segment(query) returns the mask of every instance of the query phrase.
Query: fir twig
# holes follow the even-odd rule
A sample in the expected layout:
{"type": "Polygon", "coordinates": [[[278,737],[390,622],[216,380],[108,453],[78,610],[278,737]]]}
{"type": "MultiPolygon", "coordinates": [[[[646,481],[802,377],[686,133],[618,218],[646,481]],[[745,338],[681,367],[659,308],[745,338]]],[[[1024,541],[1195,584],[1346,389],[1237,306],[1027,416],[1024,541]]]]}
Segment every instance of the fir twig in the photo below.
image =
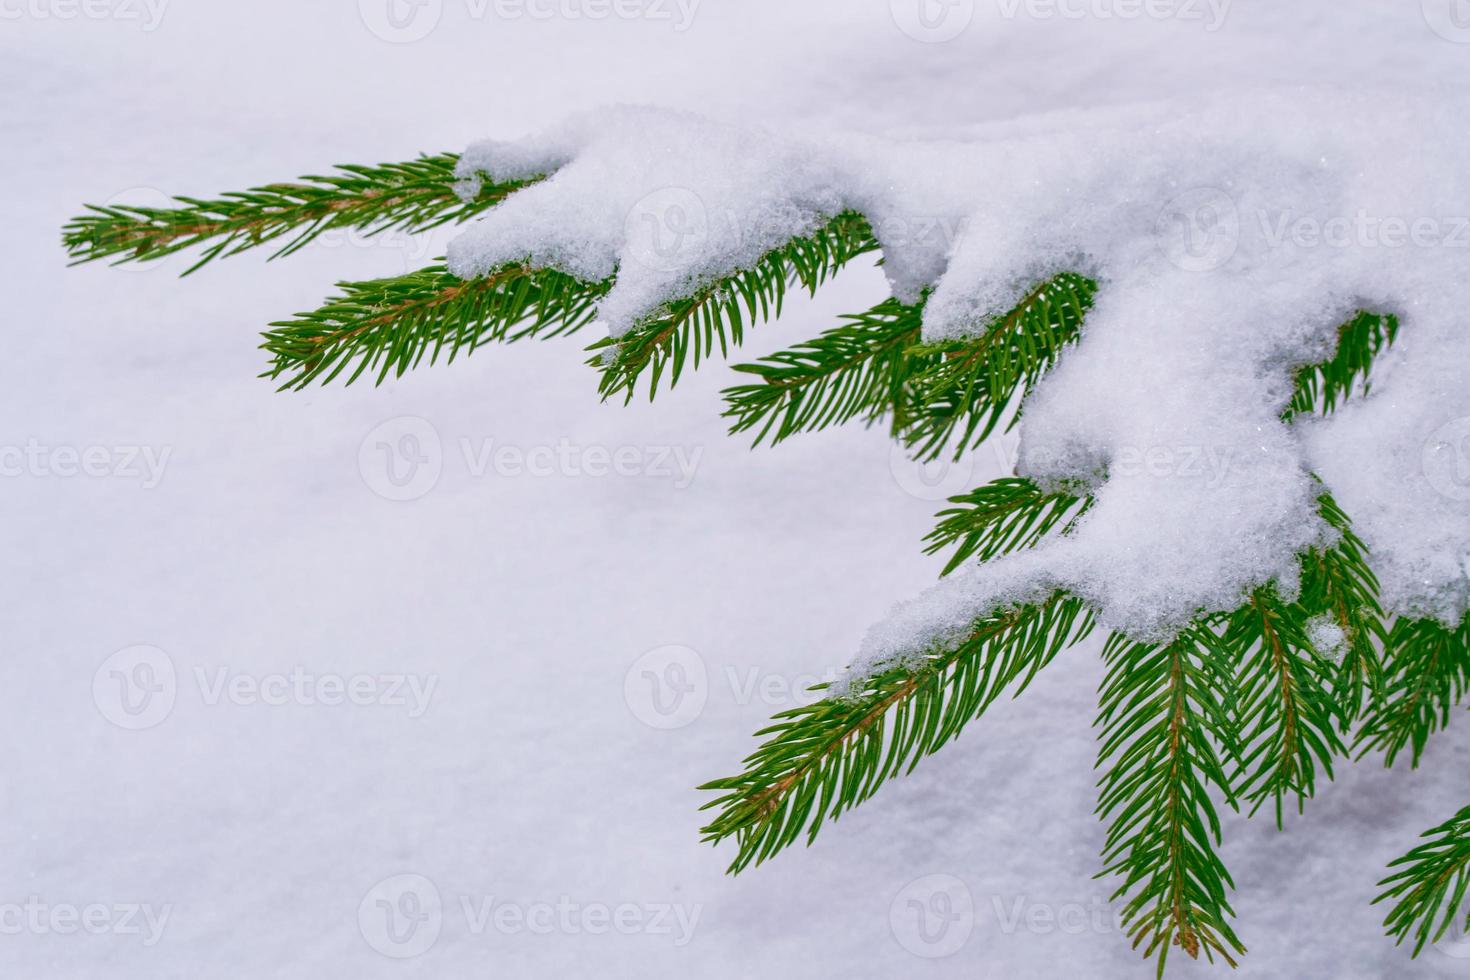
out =
{"type": "Polygon", "coordinates": [[[1341,402],[1355,394],[1368,394],[1371,369],[1377,355],[1391,345],[1396,337],[1399,325],[1394,315],[1360,312],[1339,328],[1337,345],[1332,357],[1324,361],[1301,368],[1297,373],[1294,394],[1283,416],[1288,419],[1299,414],[1331,414],[1341,402]]]}
{"type": "Polygon", "coordinates": [[[1055,528],[1069,529],[1087,512],[1093,502],[1091,496],[1077,496],[1065,491],[1044,491],[1031,480],[1019,477],[1002,477],[966,494],[949,498],[957,506],[940,512],[940,523],[926,537],[926,553],[932,554],[954,545],[956,549],[941,574],[946,575],[970,559],[986,562],[1000,555],[1032,547],[1055,528]]]}
{"type": "MultiPolygon", "coordinates": [[[[1422,837],[1426,841],[1390,863],[1388,867],[1401,869],[1378,883],[1387,888],[1374,900],[1374,904],[1397,899],[1384,922],[1388,934],[1401,944],[1412,935],[1415,940],[1412,956],[1417,957],[1426,944],[1439,942],[1461,914],[1470,885],[1470,805],[1446,822],[1425,832],[1422,837]]],[[[1470,909],[1460,929],[1470,935],[1470,909]]]]}
{"type": "Polygon", "coordinates": [[[719,814],[701,831],[708,843],[735,837],[739,848],[730,868],[733,873],[764,861],[805,834],[810,844],[824,823],[871,797],[887,780],[912,768],[955,737],[1013,684],[1018,695],[1035,675],[1062,650],[1084,639],[1092,629],[1092,618],[1080,601],[1058,594],[1045,602],[979,618],[966,641],[952,648],[930,650],[915,666],[895,666],[867,680],[858,695],[839,699],[830,698],[779,713],[771,726],[756,734],[769,737],[746,761],[743,773],[699,787],[722,794],[701,809],[718,808],[719,814]]]}
{"type": "Polygon", "coordinates": [[[1146,957],[1157,953],[1157,973],[1162,977],[1169,948],[1176,945],[1191,957],[1219,955],[1232,966],[1244,947],[1228,923],[1233,914],[1226,893],[1235,886],[1216,851],[1221,836],[1218,815],[1210,794],[1212,788],[1236,805],[1214,743],[1228,730],[1223,709],[1229,687],[1229,657],[1210,626],[1198,623],[1167,645],[1135,643],[1115,634],[1104,649],[1108,670],[1101,692],[1099,768],[1107,768],[1100,781],[1099,815],[1109,823],[1104,851],[1105,874],[1123,878],[1113,898],[1126,898],[1121,917],[1135,948],[1142,946],[1146,957]]]}
{"type": "Polygon", "coordinates": [[[431,365],[443,354],[448,362],[491,341],[509,342],[533,335],[548,337],[573,332],[593,319],[595,301],[607,290],[604,284],[587,284],[554,270],[510,265],[477,279],[461,280],[439,265],[395,278],[338,284],[343,293],[315,311],[273,324],[262,345],[274,358],[265,376],[281,380],[281,388],[301,389],[317,380],[327,384],[355,364],[346,384],[371,371],[376,383],[403,374],[427,357],[431,365]]]}
{"type": "Polygon", "coordinates": [[[843,323],[816,338],[746,364],[734,365],[734,370],[760,378],[758,382],[730,387],[723,392],[727,405],[724,415],[731,420],[731,434],[756,429],[754,445],[768,438],[773,445],[799,433],[814,431],[858,418],[870,424],[891,414],[895,428],[902,428],[907,418],[905,407],[913,374],[938,362],[938,355],[915,355],[909,350],[920,341],[922,306],[904,304],[890,297],[864,313],[842,316],[843,323]]]}
{"type": "Polygon", "coordinates": [[[624,334],[599,340],[588,348],[596,354],[589,363],[603,370],[600,389],[604,399],[620,394],[631,401],[640,378],[647,375],[649,398],[654,397],[666,373],[669,387],[676,384],[686,365],[695,367],[718,350],[722,357],[743,342],[745,328],[779,317],[787,290],[797,285],[811,294],[851,260],[878,249],[866,218],[854,212],[843,212],[809,236],[797,238],[767,253],[751,268],[698,289],[689,296],[671,302],[624,334]]]}
{"type": "Polygon", "coordinates": [[[1384,751],[1386,765],[1392,766],[1399,754],[1408,748],[1412,766],[1417,766],[1430,735],[1448,725],[1451,713],[1470,688],[1470,617],[1453,630],[1432,619],[1400,619],[1394,623],[1384,641],[1385,697],[1367,713],[1357,739],[1360,758],[1370,752],[1384,751]]]}
{"type": "Polygon", "coordinates": [[[913,379],[916,412],[900,435],[920,459],[933,459],[953,444],[955,458],[984,441],[1009,416],[1008,428],[1016,423],[1015,398],[1033,386],[1059,358],[1064,348],[1076,340],[1097,286],[1091,279],[1070,273],[1056,276],[1033,289],[1013,309],[996,320],[974,339],[920,347],[916,353],[941,353],[936,363],[913,379]]]}
{"type": "Polygon", "coordinates": [[[116,262],[149,261],[211,241],[200,258],[182,274],[187,275],[216,258],[227,257],[292,234],[270,257],[274,258],[293,253],[331,229],[356,229],[373,236],[394,228],[417,233],[451,222],[461,222],[482,212],[533,181],[483,182],[474,197],[465,200],[456,191],[464,186],[454,171],[460,157],[447,153],[376,166],[341,165],[337,174],[302,177],[299,182],[270,184],[209,199],[175,196],[181,207],[163,208],[122,205],[86,205],[89,213],[75,218],[63,228],[63,243],[77,264],[114,257],[116,262]]]}

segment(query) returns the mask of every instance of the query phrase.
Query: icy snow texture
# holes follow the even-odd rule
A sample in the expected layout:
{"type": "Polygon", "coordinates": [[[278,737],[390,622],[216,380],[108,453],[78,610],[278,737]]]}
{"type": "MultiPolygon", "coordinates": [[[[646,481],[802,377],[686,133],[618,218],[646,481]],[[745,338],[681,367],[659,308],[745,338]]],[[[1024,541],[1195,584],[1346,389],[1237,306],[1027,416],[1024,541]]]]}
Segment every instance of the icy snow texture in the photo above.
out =
{"type": "Polygon", "coordinates": [[[1091,483],[1097,503],[1077,529],[1032,551],[961,570],[872,629],[858,659],[857,674],[953,640],[978,615],[1062,588],[1088,600],[1106,626],[1146,639],[1165,639],[1201,613],[1229,610],[1267,580],[1290,581],[1298,553],[1326,540],[1313,471],[1336,493],[1370,547],[1392,611],[1458,622],[1470,597],[1470,482],[1462,468],[1470,426],[1470,349],[1459,335],[1470,206],[1454,117],[1405,101],[1295,91],[1213,102],[1187,113],[1165,104],[1058,118],[1054,129],[991,133],[967,142],[892,141],[842,134],[779,134],[648,109],[621,108],[582,116],[547,134],[516,142],[476,144],[463,159],[466,179],[553,176],[511,198],[451,244],[451,269],[473,277],[511,260],[551,265],[589,280],[618,276],[599,313],[615,337],[666,302],[754,264],[763,253],[848,208],[870,216],[895,296],[912,302],[931,289],[924,316],[928,339],[970,336],[1049,276],[1068,270],[1094,276],[1103,286],[1079,341],[1025,403],[1019,472],[1046,485],[1081,480],[1091,483]],[[1375,376],[1374,390],[1331,419],[1292,426],[1280,421],[1296,369],[1330,353],[1340,324],[1361,308],[1400,315],[1403,341],[1375,376]]]}

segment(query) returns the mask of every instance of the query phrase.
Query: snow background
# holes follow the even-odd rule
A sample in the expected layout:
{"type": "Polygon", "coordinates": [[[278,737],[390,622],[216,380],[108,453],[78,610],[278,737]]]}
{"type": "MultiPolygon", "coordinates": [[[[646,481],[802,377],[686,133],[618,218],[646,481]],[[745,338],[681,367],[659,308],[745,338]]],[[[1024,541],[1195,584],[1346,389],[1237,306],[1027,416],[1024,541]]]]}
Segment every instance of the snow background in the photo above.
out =
{"type": "MultiPolygon", "coordinates": [[[[2,446],[147,447],[171,452],[162,480],[28,475],[0,478],[5,512],[0,739],[10,748],[0,788],[0,904],[172,906],[160,942],[125,933],[0,932],[0,975],[8,977],[829,977],[1143,977],[1153,973],[1112,929],[1094,873],[1103,832],[1091,814],[1095,647],[1077,648],[947,750],[800,849],[734,880],[722,874],[731,853],[700,846],[697,782],[735,771],[754,731],[811,676],[842,666],[873,619],[932,581],[942,563],[919,552],[939,499],[1001,472],[991,451],[943,477],[903,464],[879,432],[839,429],[753,453],[717,419],[728,371],[707,367],[653,404],[600,405],[577,339],[496,349],[383,386],[277,394],[261,379],[260,327],[322,300],[336,279],[398,274],[442,253],[440,244],[335,239],[274,265],[244,255],[178,281],[179,261],[139,269],[65,268],[57,231],[82,202],[212,193],[352,162],[382,162],[533,130],[572,111],[621,100],[698,108],[733,119],[779,118],[926,136],[1018,114],[1302,81],[1408,90],[1470,81],[1470,49],[1429,29],[1452,4],[1236,0],[1219,31],[1193,20],[1004,17],[986,0],[955,39],[921,44],[896,27],[887,2],[767,3],[703,0],[686,32],[666,20],[475,18],[468,0],[443,0],[435,29],[414,43],[388,43],[365,27],[381,4],[171,1],[151,32],[122,5],[65,20],[66,0],[0,7],[0,123],[6,136],[3,254],[11,346],[0,370],[2,446]],[[520,446],[677,447],[702,454],[689,487],[671,478],[473,475],[460,441],[520,446]],[[429,706],[207,703],[195,669],[259,678],[300,667],[315,674],[436,678],[429,706]],[[474,931],[460,899],[483,902],[699,907],[689,942],[673,932],[474,931]],[[179,678],[176,704],[158,725],[134,732],[110,723],[93,696],[94,674],[113,653],[141,643],[166,651],[179,678]],[[377,883],[407,873],[432,880],[445,906],[436,942],[412,959],[382,956],[359,929],[359,906],[377,883]],[[390,502],[358,451],[406,416],[427,419],[442,440],[442,476],[420,499],[390,502]],[[640,673],[671,643],[692,649],[706,670],[702,710],[679,729],[652,728],[640,673]],[[907,902],[959,881],[974,910],[933,945],[916,934],[907,902]],[[1008,929],[1014,908],[1041,916],[1008,929]]],[[[1383,937],[1371,898],[1385,862],[1465,802],[1470,742],[1462,725],[1434,741],[1420,772],[1352,767],[1283,835],[1265,817],[1226,826],[1248,977],[1470,977],[1470,951],[1454,946],[1410,959],[1383,937]]],[[[857,266],[753,338],[741,359],[806,338],[884,295],[881,274],[857,266]]],[[[1170,974],[1204,974],[1176,956],[1170,974]]]]}

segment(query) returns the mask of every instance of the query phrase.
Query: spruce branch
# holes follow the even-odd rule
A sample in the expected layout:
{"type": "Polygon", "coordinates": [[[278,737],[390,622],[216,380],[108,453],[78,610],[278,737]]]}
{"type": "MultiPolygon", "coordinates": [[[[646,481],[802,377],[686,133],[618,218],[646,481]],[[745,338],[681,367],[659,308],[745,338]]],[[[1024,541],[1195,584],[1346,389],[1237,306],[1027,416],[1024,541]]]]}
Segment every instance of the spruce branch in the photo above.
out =
{"type": "Polygon", "coordinates": [[[1297,372],[1294,394],[1283,416],[1288,419],[1300,414],[1331,414],[1338,404],[1355,394],[1368,393],[1372,365],[1377,355],[1388,348],[1396,338],[1399,325],[1396,317],[1390,314],[1360,312],[1339,328],[1337,345],[1332,358],[1302,368],[1297,372]]]}
{"type": "Polygon", "coordinates": [[[446,153],[404,162],[373,166],[339,165],[337,174],[301,177],[298,182],[269,184],[241,192],[229,192],[212,199],[174,197],[181,207],[163,208],[122,205],[86,205],[89,213],[73,218],[63,229],[63,243],[76,264],[114,257],[116,262],[149,261],[211,241],[199,260],[182,274],[189,274],[216,258],[225,257],[292,235],[270,257],[290,255],[331,229],[358,229],[372,236],[394,228],[418,233],[452,222],[463,222],[537,179],[497,183],[484,180],[475,196],[463,200],[457,192],[465,186],[455,171],[460,156],[446,153]]]}
{"type": "Polygon", "coordinates": [[[1417,766],[1429,737],[1449,724],[1451,713],[1470,688],[1470,616],[1453,630],[1432,619],[1396,619],[1384,640],[1385,696],[1368,711],[1356,740],[1360,758],[1370,752],[1384,751],[1386,765],[1392,766],[1399,754],[1408,748],[1412,766],[1417,766]]]}
{"type": "Polygon", "coordinates": [[[1002,477],[966,494],[950,498],[950,503],[958,506],[939,512],[940,522],[927,536],[925,553],[932,554],[953,546],[955,550],[941,574],[946,575],[972,558],[983,563],[1003,554],[1032,547],[1056,528],[1068,529],[1087,512],[1093,502],[1091,496],[1079,496],[1063,491],[1044,491],[1030,479],[1018,477],[1002,477]]]}
{"type": "Polygon", "coordinates": [[[1337,730],[1337,707],[1330,690],[1334,666],[1315,651],[1305,629],[1307,618],[1279,598],[1273,586],[1259,588],[1248,603],[1228,618],[1222,640],[1235,662],[1232,729],[1240,746],[1236,772],[1230,778],[1236,794],[1253,805],[1252,816],[1268,798],[1274,800],[1277,825],[1283,825],[1283,798],[1289,795],[1296,797],[1299,810],[1314,793],[1318,767],[1331,780],[1333,756],[1348,754],[1337,730]]]}
{"type": "Polygon", "coordinates": [[[1349,518],[1325,491],[1318,497],[1318,511],[1337,537],[1329,546],[1313,549],[1302,556],[1300,594],[1295,604],[1301,622],[1324,616],[1343,632],[1344,646],[1330,685],[1333,692],[1341,729],[1346,730],[1359,718],[1369,702],[1383,697],[1384,678],[1379,648],[1383,637],[1383,613],[1378,598],[1379,584],[1371,568],[1366,547],[1354,531],[1349,518]]]}
{"type": "Polygon", "coordinates": [[[1044,602],[986,616],[976,621],[967,639],[956,646],[929,650],[913,665],[894,666],[864,681],[855,696],[827,699],[781,712],[756,736],[770,736],[746,761],[743,773],[708,783],[699,788],[722,794],[700,809],[717,808],[719,812],[702,831],[704,841],[716,843],[734,836],[739,848],[729,870],[733,873],[768,859],[805,833],[809,844],[824,824],[874,795],[888,779],[913,770],[920,760],[958,736],[965,724],[981,715],[1005,690],[1014,686],[1016,695],[1061,651],[1084,639],[1092,629],[1092,617],[1080,601],[1059,593],[1044,602]]]}
{"type": "MultiPolygon", "coordinates": [[[[1446,822],[1427,831],[1421,836],[1424,842],[1388,864],[1390,869],[1401,869],[1378,883],[1386,889],[1374,900],[1374,904],[1396,899],[1384,922],[1387,933],[1400,945],[1411,936],[1415,939],[1412,956],[1417,957],[1426,944],[1438,942],[1457,921],[1470,888],[1470,805],[1446,822]]],[[[1460,927],[1470,934],[1470,909],[1460,927]]]]}
{"type": "Polygon", "coordinates": [[[1009,428],[1019,417],[1012,411],[1018,393],[1024,395],[1058,359],[1064,349],[1079,337],[1084,316],[1096,291],[1096,283],[1083,276],[1066,272],[1036,286],[1013,309],[994,321],[976,338],[917,348],[917,353],[938,353],[936,364],[914,378],[916,412],[900,435],[920,459],[934,459],[958,436],[954,458],[984,441],[1010,414],[1009,428]]]}
{"type": "Polygon", "coordinates": [[[1123,878],[1112,898],[1125,898],[1121,917],[1135,948],[1142,946],[1145,957],[1158,953],[1157,970],[1162,977],[1169,948],[1176,945],[1192,958],[1219,956],[1232,966],[1245,949],[1231,927],[1228,891],[1235,886],[1216,849],[1221,840],[1219,819],[1210,791],[1218,791],[1233,808],[1237,805],[1215,746],[1217,738],[1230,745],[1224,709],[1230,688],[1229,655],[1210,624],[1195,624],[1167,645],[1137,643],[1115,634],[1106,644],[1104,656],[1109,668],[1101,689],[1099,769],[1107,769],[1101,778],[1098,814],[1109,823],[1103,857],[1103,873],[1123,878]]]}
{"type": "Polygon", "coordinates": [[[370,371],[376,384],[416,367],[427,356],[431,365],[443,354],[447,362],[492,341],[510,342],[534,335],[544,338],[573,332],[593,319],[595,301],[606,292],[606,284],[587,284],[555,270],[509,265],[476,279],[462,280],[438,265],[396,278],[338,284],[343,293],[316,310],[273,324],[261,346],[273,356],[272,365],[264,376],[281,380],[280,388],[299,390],[318,380],[327,384],[355,365],[345,382],[349,384],[370,371]]]}
{"type": "Polygon", "coordinates": [[[743,342],[745,328],[779,317],[787,290],[797,286],[812,294],[850,261],[878,248],[865,217],[850,211],[839,214],[809,236],[796,238],[766,253],[753,267],[699,288],[686,297],[672,301],[621,336],[604,338],[588,348],[596,354],[589,363],[603,371],[599,389],[605,399],[620,394],[631,401],[640,378],[647,376],[649,397],[654,398],[666,373],[669,387],[674,387],[686,366],[695,367],[718,351],[722,357],[743,342]]]}
{"type": "Polygon", "coordinates": [[[922,306],[904,304],[890,297],[864,313],[844,315],[841,324],[815,338],[747,364],[734,365],[734,370],[755,376],[760,381],[727,388],[723,393],[727,406],[724,415],[731,420],[731,434],[755,429],[754,446],[769,438],[773,445],[799,433],[815,431],[858,418],[869,424],[891,415],[895,429],[906,424],[911,376],[938,361],[937,355],[915,355],[910,349],[920,341],[922,306]]]}

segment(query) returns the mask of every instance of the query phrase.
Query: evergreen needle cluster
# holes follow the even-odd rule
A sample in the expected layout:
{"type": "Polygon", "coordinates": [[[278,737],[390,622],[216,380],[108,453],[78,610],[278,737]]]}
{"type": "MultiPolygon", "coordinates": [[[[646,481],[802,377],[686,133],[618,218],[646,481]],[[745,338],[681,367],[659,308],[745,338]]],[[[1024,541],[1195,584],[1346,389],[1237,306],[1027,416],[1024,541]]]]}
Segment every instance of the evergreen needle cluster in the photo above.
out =
{"type": "MultiPolygon", "coordinates": [[[[1219,855],[1223,808],[1253,814],[1269,802],[1279,825],[1288,801],[1301,808],[1342,760],[1373,754],[1418,765],[1428,739],[1446,725],[1470,688],[1470,619],[1453,630],[1433,621],[1385,616],[1369,554],[1344,513],[1324,490],[1319,513],[1337,531],[1333,545],[1300,555],[1300,583],[1263,585],[1232,613],[1202,617],[1169,643],[1141,643],[1113,634],[1102,647],[1107,674],[1099,693],[1098,814],[1107,825],[1101,874],[1112,879],[1130,939],[1163,970],[1170,949],[1234,964],[1246,948],[1232,927],[1231,878],[1219,855]]],[[[1045,600],[980,616],[962,638],[889,665],[844,693],[777,714],[737,774],[708,782],[706,842],[734,841],[733,873],[763,862],[852,808],[953,740],[1003,694],[1019,695],[1039,670],[1094,631],[1093,617],[1081,599],[1059,591],[1045,600]]],[[[805,342],[735,368],[746,381],[725,391],[730,430],[772,443],[853,420],[884,424],[920,459],[972,448],[1016,421],[1023,396],[1080,336],[1097,284],[1065,273],[1042,283],[971,339],[926,345],[919,330],[924,306],[888,299],[805,342]]],[[[390,279],[346,283],[323,307],[271,325],[263,345],[272,360],[265,374],[287,388],[370,376],[375,383],[494,342],[572,333],[590,322],[612,282],[583,282],[561,271],[517,263],[465,281],[439,265],[390,279]]],[[[64,227],[63,242],[75,260],[148,261],[199,245],[203,255],[193,266],[279,240],[275,256],[296,251],[330,228],[421,231],[474,217],[529,182],[463,184],[450,153],[203,199],[178,198],[178,208],[96,206],[64,227]]],[[[779,316],[788,289],[813,292],[846,264],[879,248],[865,216],[845,211],[811,234],[774,249],[749,268],[692,290],[621,334],[590,345],[603,396],[632,398],[641,379],[652,396],[716,353],[727,357],[753,325],[779,316]]],[[[953,498],[926,541],[928,552],[951,551],[944,574],[1067,535],[1093,503],[1087,487],[1045,488],[1012,475],[953,498]]],[[[1394,862],[1380,901],[1393,903],[1384,926],[1400,942],[1412,936],[1415,955],[1463,919],[1470,880],[1469,807],[1426,834],[1424,842],[1394,862]]],[[[1399,325],[1392,317],[1365,310],[1342,324],[1335,349],[1299,371],[1283,417],[1326,413],[1369,388],[1374,359],[1394,342],[1399,325]]]]}

